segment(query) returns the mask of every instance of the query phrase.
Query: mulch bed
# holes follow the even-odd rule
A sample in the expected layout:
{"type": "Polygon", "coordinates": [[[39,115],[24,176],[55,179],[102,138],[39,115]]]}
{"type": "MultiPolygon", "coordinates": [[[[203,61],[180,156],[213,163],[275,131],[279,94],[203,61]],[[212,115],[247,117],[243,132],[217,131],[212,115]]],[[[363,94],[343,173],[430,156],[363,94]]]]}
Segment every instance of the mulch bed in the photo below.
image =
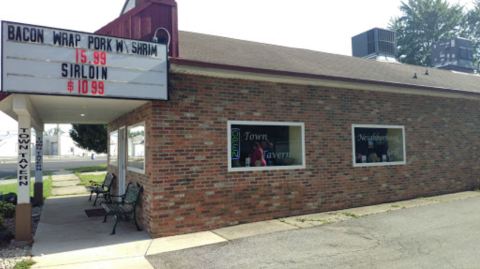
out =
{"type": "MultiPolygon", "coordinates": [[[[0,269],[7,269],[14,268],[15,264],[20,261],[28,259],[31,257],[31,246],[27,244],[28,245],[20,245],[13,240],[10,242],[0,242],[0,269]]],[[[32,207],[32,235],[34,235],[38,226],[40,218],[42,207],[32,207]]],[[[14,234],[15,230],[15,218],[9,218],[4,220],[4,225],[6,229],[10,231],[14,234]]]]}

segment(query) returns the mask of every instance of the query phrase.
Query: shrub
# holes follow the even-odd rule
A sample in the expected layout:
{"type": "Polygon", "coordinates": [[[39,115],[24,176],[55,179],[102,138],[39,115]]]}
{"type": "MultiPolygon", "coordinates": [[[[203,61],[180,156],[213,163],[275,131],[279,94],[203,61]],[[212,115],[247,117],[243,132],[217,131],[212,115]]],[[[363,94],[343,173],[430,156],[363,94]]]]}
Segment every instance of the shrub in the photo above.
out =
{"type": "Polygon", "coordinates": [[[0,246],[7,244],[7,246],[14,237],[13,233],[7,229],[4,225],[4,220],[2,216],[0,216],[0,246]]]}
{"type": "Polygon", "coordinates": [[[10,192],[10,193],[3,195],[1,200],[7,202],[14,204],[17,204],[17,194],[13,192],[10,192]]]}
{"type": "Polygon", "coordinates": [[[0,202],[0,216],[6,218],[13,218],[15,214],[15,205],[12,204],[7,202],[1,201],[0,202]]]}

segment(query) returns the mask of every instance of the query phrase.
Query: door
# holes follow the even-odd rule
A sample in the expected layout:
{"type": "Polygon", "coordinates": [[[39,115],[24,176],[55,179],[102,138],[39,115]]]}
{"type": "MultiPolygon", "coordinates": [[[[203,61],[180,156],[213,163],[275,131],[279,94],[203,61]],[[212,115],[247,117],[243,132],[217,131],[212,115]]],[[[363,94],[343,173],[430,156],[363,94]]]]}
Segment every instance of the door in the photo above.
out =
{"type": "Polygon", "coordinates": [[[51,148],[50,155],[60,155],[58,151],[58,143],[56,142],[52,142],[51,144],[51,148]]]}
{"type": "Polygon", "coordinates": [[[125,193],[126,163],[126,147],[127,143],[126,138],[126,129],[125,127],[121,127],[120,129],[119,127],[118,140],[118,155],[119,153],[118,160],[118,194],[121,194],[120,195],[125,193]]]}

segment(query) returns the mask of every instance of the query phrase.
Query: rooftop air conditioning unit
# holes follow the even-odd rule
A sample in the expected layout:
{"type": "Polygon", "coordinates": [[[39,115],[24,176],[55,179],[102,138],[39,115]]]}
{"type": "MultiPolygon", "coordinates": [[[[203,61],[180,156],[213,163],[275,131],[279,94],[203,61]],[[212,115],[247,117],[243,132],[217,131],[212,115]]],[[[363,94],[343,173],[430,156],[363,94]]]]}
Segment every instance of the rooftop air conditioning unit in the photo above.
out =
{"type": "Polygon", "coordinates": [[[473,45],[471,41],[467,39],[457,37],[450,40],[445,40],[437,42],[433,45],[432,50],[432,65],[437,68],[461,72],[470,73],[474,73],[473,56],[473,45]]]}
{"type": "Polygon", "coordinates": [[[395,32],[389,30],[377,28],[373,28],[373,29],[352,37],[352,55],[356,57],[379,60],[391,61],[395,62],[396,50],[396,41],[395,32]]]}

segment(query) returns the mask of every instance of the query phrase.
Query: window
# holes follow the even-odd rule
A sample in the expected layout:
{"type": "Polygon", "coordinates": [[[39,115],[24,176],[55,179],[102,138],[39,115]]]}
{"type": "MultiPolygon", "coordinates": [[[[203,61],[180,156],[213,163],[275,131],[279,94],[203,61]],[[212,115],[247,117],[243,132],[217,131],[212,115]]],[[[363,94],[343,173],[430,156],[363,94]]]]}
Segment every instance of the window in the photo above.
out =
{"type": "Polygon", "coordinates": [[[127,0],[124,5],[122,10],[121,14],[125,14],[126,13],[132,9],[136,7],[136,1],[132,0],[127,0]]]}
{"type": "Polygon", "coordinates": [[[465,47],[459,47],[459,56],[458,58],[466,60],[472,60],[473,58],[473,50],[469,48],[465,47]]]}
{"type": "Polygon", "coordinates": [[[353,162],[354,167],[371,166],[393,165],[406,164],[405,139],[404,126],[374,125],[352,125],[353,162]]]}
{"type": "Polygon", "coordinates": [[[228,121],[228,171],[235,171],[267,170],[284,169],[305,169],[304,123],[262,122],[236,121],[228,121]]]}
{"type": "Polygon", "coordinates": [[[145,167],[145,127],[144,123],[141,123],[128,127],[128,160],[127,169],[133,171],[137,172],[144,173],[145,167]]]}
{"type": "Polygon", "coordinates": [[[118,130],[110,133],[109,138],[109,164],[115,166],[119,165],[118,164],[118,130]]]}

